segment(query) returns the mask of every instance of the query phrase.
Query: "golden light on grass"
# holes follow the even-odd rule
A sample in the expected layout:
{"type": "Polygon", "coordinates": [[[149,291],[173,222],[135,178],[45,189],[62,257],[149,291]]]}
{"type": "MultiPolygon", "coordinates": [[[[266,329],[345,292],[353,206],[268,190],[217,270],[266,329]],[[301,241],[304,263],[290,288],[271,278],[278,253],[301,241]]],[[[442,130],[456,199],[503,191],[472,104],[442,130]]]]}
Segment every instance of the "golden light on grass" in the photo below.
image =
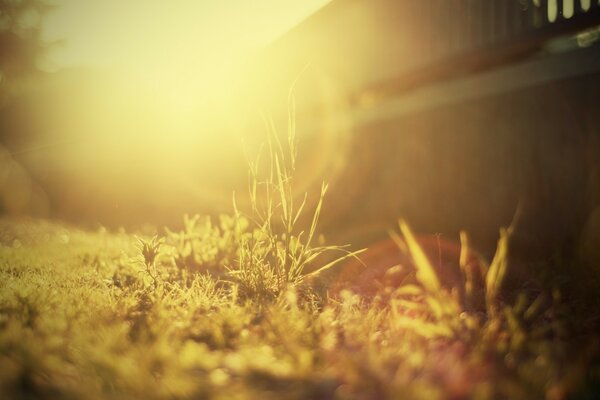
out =
{"type": "MultiPolygon", "coordinates": [[[[350,193],[366,191],[359,181],[367,180],[390,189],[386,196],[414,197],[425,213],[434,213],[436,203],[452,219],[462,212],[436,199],[436,184],[448,192],[463,179],[449,161],[423,157],[457,145],[472,154],[464,136],[446,143],[441,135],[414,141],[379,135],[383,147],[362,139],[374,130],[387,130],[385,122],[368,128],[350,113],[351,93],[340,89],[345,77],[323,63],[293,74],[303,54],[290,63],[295,46],[274,45],[263,60],[262,78],[256,81],[250,55],[325,1],[262,0],[178,1],[56,0],[59,7],[44,29],[49,38],[65,38],[67,45],[48,60],[52,72],[35,82],[26,124],[18,118],[8,128],[21,128],[28,139],[0,145],[0,211],[17,214],[25,207],[64,207],[49,214],[56,219],[0,217],[0,398],[360,399],[383,398],[440,399],[567,399],[599,388],[597,320],[564,299],[558,283],[538,284],[533,274],[521,287],[509,288],[519,267],[528,266],[514,257],[518,212],[509,228],[501,229],[494,256],[479,253],[478,235],[466,231],[426,234],[426,222],[403,212],[407,203],[388,208],[376,193],[353,198],[350,193]],[[363,245],[334,237],[335,231],[358,230],[365,239],[370,226],[352,218],[360,214],[370,221],[368,207],[377,208],[375,218],[395,211],[389,238],[363,245]],[[406,158],[405,170],[417,178],[407,181],[398,179],[402,171],[383,162],[357,161],[360,152],[372,152],[367,157],[406,158]],[[308,113],[319,129],[301,127],[308,113]],[[327,217],[345,221],[324,230],[327,217]],[[436,172],[434,180],[419,172],[428,168],[436,172]],[[346,176],[332,182],[336,170],[344,170],[346,176]],[[296,108],[308,95],[317,101],[296,108]],[[310,75],[309,84],[300,88],[303,73],[310,75]],[[161,218],[168,211],[180,224],[161,218]],[[444,169],[452,171],[451,180],[442,179],[444,169]],[[422,188],[405,183],[427,181],[422,188]]],[[[347,64],[358,72],[357,60],[375,58],[363,46],[347,64]]],[[[388,121],[400,133],[419,128],[420,123],[398,124],[388,121]]],[[[380,105],[374,96],[353,109],[380,105]]],[[[372,19],[365,26],[368,33],[379,22],[372,19]]],[[[324,48],[311,54],[318,58],[330,50],[324,48]]],[[[497,201],[484,203],[491,213],[497,201]]]]}

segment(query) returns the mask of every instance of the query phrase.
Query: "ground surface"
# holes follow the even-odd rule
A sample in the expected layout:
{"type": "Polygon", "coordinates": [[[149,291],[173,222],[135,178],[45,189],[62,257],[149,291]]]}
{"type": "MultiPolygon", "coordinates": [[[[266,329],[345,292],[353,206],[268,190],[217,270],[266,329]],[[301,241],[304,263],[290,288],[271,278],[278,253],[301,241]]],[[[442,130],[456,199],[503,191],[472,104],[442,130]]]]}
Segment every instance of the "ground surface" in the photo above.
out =
{"type": "Polygon", "coordinates": [[[102,230],[84,231],[45,221],[1,220],[0,225],[0,398],[118,398],[157,399],[200,398],[278,399],[491,398],[593,398],[600,393],[593,335],[577,336],[568,307],[556,291],[523,296],[514,304],[498,304],[487,292],[488,306],[465,308],[446,292],[434,293],[435,281],[423,277],[419,284],[390,289],[377,298],[365,299],[343,290],[335,299],[313,293],[309,284],[292,286],[269,297],[244,289],[243,282],[223,266],[235,267],[236,254],[226,221],[216,228],[197,230],[202,248],[194,253],[169,238],[153,259],[133,235],[102,230]]]}

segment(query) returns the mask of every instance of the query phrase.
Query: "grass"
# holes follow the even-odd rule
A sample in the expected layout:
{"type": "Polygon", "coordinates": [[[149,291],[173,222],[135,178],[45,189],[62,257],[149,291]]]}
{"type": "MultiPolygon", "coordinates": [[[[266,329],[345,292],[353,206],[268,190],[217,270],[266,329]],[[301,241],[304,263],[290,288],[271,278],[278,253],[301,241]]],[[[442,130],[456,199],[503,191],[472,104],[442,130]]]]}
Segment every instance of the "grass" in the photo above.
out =
{"type": "Polygon", "coordinates": [[[145,239],[122,233],[86,232],[42,221],[3,221],[0,260],[0,392],[2,398],[345,398],[568,398],[592,390],[590,356],[582,345],[573,341],[568,308],[556,290],[529,298],[524,293],[515,304],[502,304],[499,275],[506,252],[501,246],[487,273],[485,304],[471,304],[439,286],[439,281],[405,223],[401,225],[403,238],[414,257],[418,283],[396,287],[385,302],[370,301],[345,290],[335,298],[320,298],[312,304],[301,297],[302,284],[288,285],[284,291],[262,296],[248,290],[236,271],[224,265],[241,266],[240,261],[219,247],[229,245],[240,234],[228,218],[218,228],[207,223],[195,225],[196,238],[212,238],[197,249],[198,271],[177,265],[179,244],[145,239]],[[214,270],[218,260],[224,270],[214,270]]]}
{"type": "Polygon", "coordinates": [[[407,224],[402,220],[392,238],[412,257],[415,280],[398,286],[380,288],[381,293],[370,299],[343,289],[333,297],[316,287],[326,285],[320,275],[361,252],[351,252],[347,247],[316,244],[317,225],[327,188],[325,184],[303,230],[300,214],[308,212],[307,195],[300,202],[294,197],[295,141],[292,125],[285,145],[272,134],[266,164],[261,167],[260,158],[250,165],[250,210],[244,213],[235,204],[232,216],[222,216],[217,223],[208,218],[185,217],[184,230],[152,238],[102,230],[92,232],[45,221],[0,220],[0,398],[227,399],[397,399],[593,398],[598,395],[598,336],[577,337],[577,324],[558,290],[517,293],[515,304],[506,302],[502,282],[510,270],[508,261],[510,229],[501,230],[497,253],[489,265],[480,259],[482,279],[476,279],[466,234],[461,234],[461,287],[446,288],[407,224]]]}

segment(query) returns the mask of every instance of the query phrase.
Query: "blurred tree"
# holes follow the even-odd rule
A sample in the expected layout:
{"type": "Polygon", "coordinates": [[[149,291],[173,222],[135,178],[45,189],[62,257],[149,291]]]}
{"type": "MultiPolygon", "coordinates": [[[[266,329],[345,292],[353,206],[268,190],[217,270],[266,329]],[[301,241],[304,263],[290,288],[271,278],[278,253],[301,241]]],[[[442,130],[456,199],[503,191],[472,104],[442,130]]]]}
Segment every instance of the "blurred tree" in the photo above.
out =
{"type": "Polygon", "coordinates": [[[51,5],[45,0],[0,0],[0,107],[4,106],[14,92],[25,79],[39,72],[38,61],[46,46],[41,37],[41,26],[42,16],[51,9],[51,5]]]}
{"type": "Polygon", "coordinates": [[[27,100],[29,89],[34,88],[41,71],[37,65],[47,46],[43,41],[41,31],[42,17],[52,8],[47,0],[0,0],[0,214],[25,214],[46,216],[48,208],[47,196],[41,185],[31,176],[28,165],[14,156],[15,144],[19,140],[26,142],[32,137],[32,124],[35,119],[30,116],[27,100]]]}

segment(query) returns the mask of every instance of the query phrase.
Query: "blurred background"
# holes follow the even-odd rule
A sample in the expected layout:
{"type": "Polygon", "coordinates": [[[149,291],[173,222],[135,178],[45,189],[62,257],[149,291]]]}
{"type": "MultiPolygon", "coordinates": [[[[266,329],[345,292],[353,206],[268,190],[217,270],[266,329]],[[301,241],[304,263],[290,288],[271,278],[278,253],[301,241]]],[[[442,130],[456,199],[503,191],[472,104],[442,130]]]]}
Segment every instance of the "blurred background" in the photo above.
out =
{"type": "Polygon", "coordinates": [[[268,135],[264,119],[272,119],[280,135],[287,135],[289,91],[294,86],[300,157],[296,186],[300,197],[307,191],[316,196],[322,180],[330,183],[322,229],[331,240],[366,245],[384,238],[400,216],[406,218],[416,230],[454,238],[462,228],[470,233],[476,246],[487,255],[493,251],[500,227],[509,225],[519,206],[521,210],[515,242],[531,260],[575,258],[596,266],[600,259],[600,115],[598,108],[600,88],[600,3],[596,0],[433,0],[422,1],[350,0],[172,1],[0,0],[0,209],[4,215],[28,215],[60,219],[85,226],[136,227],[147,225],[178,227],[184,213],[216,214],[230,211],[233,190],[243,205],[247,182],[247,157],[253,158],[268,135]]]}
{"type": "Polygon", "coordinates": [[[322,0],[297,2],[265,0],[251,3],[243,1],[128,1],[58,0],[52,1],[2,0],[2,105],[0,109],[0,135],[2,147],[2,212],[10,214],[28,214],[62,219],[81,224],[104,224],[111,227],[123,226],[178,224],[185,212],[217,213],[231,210],[232,190],[246,193],[247,171],[245,149],[252,153],[265,140],[267,130],[260,115],[271,116],[271,111],[255,103],[251,92],[244,89],[250,81],[251,90],[262,90],[249,76],[249,66],[263,48],[324,4],[322,0]]]}

